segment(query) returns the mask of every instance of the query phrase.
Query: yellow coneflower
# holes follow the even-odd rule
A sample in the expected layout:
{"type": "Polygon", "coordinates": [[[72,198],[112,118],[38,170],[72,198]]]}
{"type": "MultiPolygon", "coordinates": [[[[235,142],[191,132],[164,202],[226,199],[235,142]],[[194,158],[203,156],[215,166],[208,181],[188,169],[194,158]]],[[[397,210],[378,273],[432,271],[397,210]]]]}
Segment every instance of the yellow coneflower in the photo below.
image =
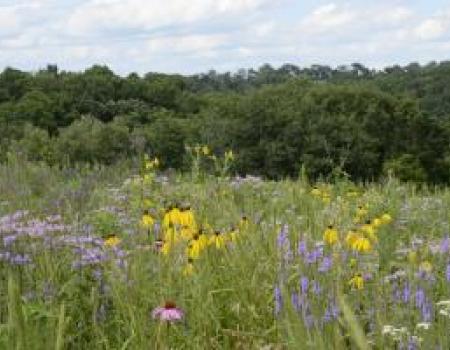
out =
{"type": "Polygon", "coordinates": [[[323,192],[322,195],[322,202],[326,204],[329,204],[331,201],[331,195],[329,193],[325,192],[323,192]]]}
{"type": "Polygon", "coordinates": [[[352,249],[361,252],[368,252],[372,250],[372,246],[370,240],[365,237],[361,236],[360,237],[356,239],[354,243],[352,245],[352,249]]]}
{"type": "Polygon", "coordinates": [[[161,253],[166,256],[170,253],[171,249],[171,243],[167,241],[164,241],[164,242],[160,250],[161,253]]]}
{"type": "Polygon", "coordinates": [[[180,225],[185,226],[192,228],[195,228],[196,224],[194,214],[189,205],[180,209],[179,216],[180,225]]]}
{"type": "Polygon", "coordinates": [[[242,216],[238,226],[239,226],[240,231],[241,230],[246,230],[248,228],[249,224],[249,218],[248,220],[247,216],[242,216]]]}
{"type": "Polygon", "coordinates": [[[362,273],[357,273],[350,279],[348,283],[351,288],[355,289],[360,290],[364,288],[364,280],[361,274],[362,273]]]}
{"type": "Polygon", "coordinates": [[[321,196],[322,193],[319,188],[315,187],[313,187],[312,191],[311,189],[311,193],[313,196],[317,196],[317,197],[321,196]]]}
{"type": "Polygon", "coordinates": [[[198,235],[194,235],[194,237],[189,243],[186,249],[187,256],[192,259],[198,259],[202,250],[198,235]]]}
{"type": "Polygon", "coordinates": [[[224,237],[221,233],[220,231],[215,231],[214,235],[211,237],[209,241],[209,245],[213,245],[218,249],[220,249],[224,247],[225,245],[225,241],[224,237]]]}
{"type": "Polygon", "coordinates": [[[430,273],[432,271],[433,267],[433,265],[427,259],[420,264],[419,269],[424,272],[430,273]]]}
{"type": "Polygon", "coordinates": [[[352,191],[348,191],[346,194],[347,197],[352,198],[357,197],[359,195],[358,191],[354,190],[350,190],[352,191]]]}
{"type": "Polygon", "coordinates": [[[370,220],[369,220],[361,227],[361,231],[367,235],[367,237],[374,242],[377,242],[378,240],[377,236],[376,235],[376,230],[372,224],[370,220]]]}
{"type": "Polygon", "coordinates": [[[179,241],[180,240],[180,236],[176,228],[172,226],[164,230],[164,240],[167,242],[174,243],[179,241]]]}
{"type": "Polygon", "coordinates": [[[234,243],[235,242],[238,240],[238,230],[234,227],[233,226],[228,234],[230,241],[234,243]]]}
{"type": "Polygon", "coordinates": [[[187,277],[192,276],[194,272],[194,268],[193,261],[192,259],[188,259],[188,261],[186,265],[183,270],[183,275],[187,277]]]}
{"type": "Polygon", "coordinates": [[[364,217],[368,215],[368,210],[366,206],[359,205],[357,209],[356,216],[360,217],[360,218],[364,217]]]}
{"type": "Polygon", "coordinates": [[[148,211],[149,210],[145,210],[140,223],[142,227],[147,228],[151,228],[154,224],[154,220],[153,218],[148,211]]]}
{"type": "Polygon", "coordinates": [[[121,241],[116,235],[110,235],[105,239],[104,244],[107,247],[114,247],[118,245],[121,241]]]}
{"type": "Polygon", "coordinates": [[[373,224],[374,228],[377,228],[381,226],[382,224],[382,222],[380,218],[374,218],[372,222],[372,226],[373,224]]]}
{"type": "Polygon", "coordinates": [[[198,236],[199,246],[201,250],[205,249],[207,247],[209,242],[208,239],[207,235],[205,234],[203,229],[199,229],[201,230],[198,230],[198,236]]]}
{"type": "Polygon", "coordinates": [[[325,231],[324,230],[323,238],[324,242],[330,245],[333,245],[337,243],[338,241],[338,233],[337,229],[334,228],[333,225],[329,225],[325,231]]]}
{"type": "Polygon", "coordinates": [[[203,154],[204,155],[206,156],[210,154],[210,150],[208,146],[207,145],[203,145],[205,146],[202,146],[201,150],[203,154]]]}
{"type": "Polygon", "coordinates": [[[392,218],[390,214],[386,213],[384,213],[381,217],[380,219],[383,225],[384,224],[389,224],[392,220],[392,218]]]}
{"type": "Polygon", "coordinates": [[[169,213],[169,220],[170,224],[175,225],[181,225],[181,213],[179,208],[177,207],[179,206],[174,206],[169,213]]]}
{"type": "Polygon", "coordinates": [[[352,247],[355,242],[360,236],[356,231],[352,229],[353,230],[349,230],[347,233],[345,240],[348,247],[352,247]]]}
{"type": "Polygon", "coordinates": [[[182,239],[187,240],[193,239],[192,238],[195,232],[195,228],[189,226],[183,225],[180,231],[180,235],[182,239]]]}
{"type": "Polygon", "coordinates": [[[226,161],[233,161],[234,159],[234,155],[232,150],[228,150],[227,152],[226,150],[224,157],[226,161]]]}

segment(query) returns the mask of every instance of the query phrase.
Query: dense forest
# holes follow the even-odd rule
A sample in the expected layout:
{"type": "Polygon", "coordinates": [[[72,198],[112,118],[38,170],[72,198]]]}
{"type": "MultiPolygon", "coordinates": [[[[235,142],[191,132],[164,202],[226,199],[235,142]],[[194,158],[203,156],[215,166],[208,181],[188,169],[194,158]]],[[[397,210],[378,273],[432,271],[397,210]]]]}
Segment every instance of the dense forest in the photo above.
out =
{"type": "Polygon", "coordinates": [[[107,164],[144,154],[160,157],[163,168],[183,169],[186,165],[184,145],[207,144],[217,153],[231,148],[236,156],[234,171],[241,174],[256,174],[276,179],[288,176],[296,177],[303,167],[310,177],[327,176],[337,170],[355,180],[374,180],[390,172],[404,180],[450,183],[450,62],[433,62],[424,66],[416,63],[373,70],[357,63],[336,68],[320,65],[302,68],[289,64],[276,68],[265,64],[257,70],[240,70],[235,73],[208,73],[189,76],[149,73],[143,76],[134,73],[124,77],[118,76],[106,66],[94,66],[82,72],[61,72],[55,64],[32,74],[8,67],[0,75],[0,161],[7,161],[8,155],[19,153],[30,160],[47,162],[51,164],[102,163],[107,164]]]}

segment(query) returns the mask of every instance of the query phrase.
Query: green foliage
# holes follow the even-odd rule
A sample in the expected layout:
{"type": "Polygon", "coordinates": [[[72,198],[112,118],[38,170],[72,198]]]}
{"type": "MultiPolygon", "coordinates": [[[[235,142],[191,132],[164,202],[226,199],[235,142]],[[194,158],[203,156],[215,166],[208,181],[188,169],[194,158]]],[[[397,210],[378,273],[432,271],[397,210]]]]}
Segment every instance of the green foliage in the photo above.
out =
{"type": "Polygon", "coordinates": [[[258,69],[240,70],[234,74],[211,72],[187,77],[154,73],[149,73],[142,77],[133,73],[126,77],[119,77],[107,67],[96,65],[80,73],[59,71],[57,66],[50,66],[33,74],[7,68],[0,75],[0,161],[6,159],[7,151],[22,152],[31,160],[45,161],[52,164],[81,163],[112,163],[126,157],[140,156],[144,153],[161,158],[163,168],[186,169],[184,150],[186,145],[202,143],[221,154],[232,148],[237,156],[232,170],[242,174],[256,174],[275,179],[298,176],[301,167],[313,179],[332,176],[332,170],[338,168],[355,181],[375,180],[384,174],[386,166],[396,168],[417,162],[422,170],[414,176],[408,168],[400,177],[433,183],[450,183],[450,118],[449,61],[422,66],[413,63],[404,67],[394,66],[378,71],[371,70],[359,63],[333,68],[321,65],[302,68],[289,64],[276,68],[266,64],[258,69]],[[412,160],[401,159],[406,153],[412,160]]]}
{"type": "Polygon", "coordinates": [[[385,174],[390,174],[403,181],[424,182],[426,181],[426,173],[419,160],[410,154],[404,154],[399,156],[394,159],[389,160],[384,163],[383,168],[385,174]]]}

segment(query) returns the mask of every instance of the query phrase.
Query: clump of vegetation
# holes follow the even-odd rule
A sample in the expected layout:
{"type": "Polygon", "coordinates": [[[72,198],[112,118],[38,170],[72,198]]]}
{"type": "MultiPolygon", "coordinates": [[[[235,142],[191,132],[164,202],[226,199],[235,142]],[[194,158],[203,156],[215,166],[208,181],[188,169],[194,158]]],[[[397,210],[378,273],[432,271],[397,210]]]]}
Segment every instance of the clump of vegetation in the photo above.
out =
{"type": "Polygon", "coordinates": [[[160,156],[161,167],[165,169],[188,170],[189,158],[184,156],[184,145],[208,144],[212,151],[223,154],[228,149],[235,149],[233,170],[241,174],[261,175],[273,179],[296,178],[303,167],[312,179],[331,178],[333,170],[339,168],[355,181],[377,180],[391,170],[404,180],[433,183],[448,183],[450,179],[449,117],[450,109],[448,91],[450,62],[421,66],[414,63],[404,67],[396,66],[375,72],[359,64],[343,67],[314,66],[302,69],[293,65],[284,65],[277,69],[265,64],[258,70],[240,70],[237,74],[211,72],[190,77],[149,73],[142,77],[134,73],[122,78],[103,66],[94,66],[80,73],[60,71],[54,65],[33,74],[7,68],[0,75],[0,160],[6,160],[9,153],[21,153],[29,160],[44,161],[50,165],[107,164],[148,154],[160,156]]]}
{"type": "Polygon", "coordinates": [[[0,283],[0,348],[11,349],[81,348],[86,349],[147,349],[150,343],[154,348],[221,349],[282,349],[348,349],[449,348],[450,240],[448,236],[450,201],[449,190],[402,183],[390,177],[377,184],[361,185],[341,176],[333,182],[309,182],[305,174],[298,180],[267,181],[254,177],[233,177],[230,169],[234,162],[233,152],[215,153],[210,146],[194,145],[189,148],[192,172],[163,174],[159,158],[145,157],[133,167],[128,163],[107,166],[68,168],[39,164],[10,156],[7,164],[0,166],[0,279],[6,283],[0,283]]]}

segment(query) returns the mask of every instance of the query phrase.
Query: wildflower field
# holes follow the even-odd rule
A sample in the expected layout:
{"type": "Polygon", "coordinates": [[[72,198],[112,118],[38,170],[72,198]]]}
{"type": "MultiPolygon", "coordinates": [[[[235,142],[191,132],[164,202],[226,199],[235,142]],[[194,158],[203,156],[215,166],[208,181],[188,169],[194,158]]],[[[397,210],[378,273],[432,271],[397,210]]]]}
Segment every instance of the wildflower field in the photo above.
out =
{"type": "Polygon", "coordinates": [[[64,169],[13,159],[0,166],[0,349],[377,349],[450,349],[450,193],[447,188],[416,187],[388,178],[377,184],[355,184],[344,178],[330,182],[311,182],[302,176],[298,180],[264,181],[255,177],[228,176],[227,162],[233,159],[232,153],[226,154],[210,176],[201,169],[198,154],[209,155],[209,149],[196,149],[191,174],[165,174],[159,171],[157,159],[108,167],[64,169]]]}

